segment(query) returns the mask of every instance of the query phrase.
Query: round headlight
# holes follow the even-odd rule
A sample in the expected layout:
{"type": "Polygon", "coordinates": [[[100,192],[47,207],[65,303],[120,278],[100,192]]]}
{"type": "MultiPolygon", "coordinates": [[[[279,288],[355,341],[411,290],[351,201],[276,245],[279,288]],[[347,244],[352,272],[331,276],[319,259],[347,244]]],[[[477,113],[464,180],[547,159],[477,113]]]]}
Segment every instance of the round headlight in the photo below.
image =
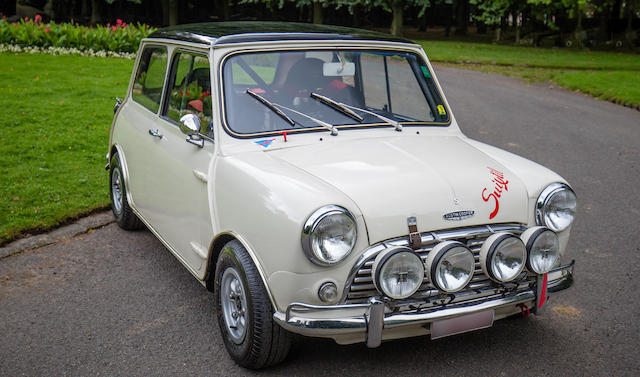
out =
{"type": "Polygon", "coordinates": [[[311,215],[304,226],[302,236],[302,246],[305,253],[311,261],[319,265],[326,266],[335,264],[345,259],[351,252],[356,243],[357,233],[355,220],[349,211],[342,207],[332,205],[320,208],[311,215]]]}
{"type": "Polygon", "coordinates": [[[538,197],[536,205],[536,221],[538,225],[543,225],[554,231],[559,232],[564,230],[572,224],[574,220],[577,205],[576,196],[572,189],[565,184],[559,183],[553,183],[545,188],[538,197]]]}
{"type": "Polygon", "coordinates": [[[448,292],[455,292],[464,288],[472,280],[475,264],[475,260],[472,251],[463,244],[456,241],[446,241],[438,244],[429,252],[426,263],[429,279],[434,286],[443,291],[448,292]]]}
{"type": "Polygon", "coordinates": [[[516,278],[522,271],[526,262],[526,249],[523,241],[511,234],[507,233],[496,233],[489,237],[484,243],[480,252],[480,264],[483,272],[493,280],[499,282],[507,282],[516,278]]]}
{"type": "Polygon", "coordinates": [[[559,241],[557,235],[552,231],[544,227],[540,226],[528,229],[521,235],[521,239],[525,243],[528,254],[527,269],[532,272],[539,274],[543,274],[549,272],[556,264],[560,257],[559,250],[559,241]]]}
{"type": "Polygon", "coordinates": [[[388,249],[380,253],[376,258],[372,267],[374,278],[374,284],[379,291],[388,296],[395,299],[401,299],[406,298],[412,295],[418,290],[422,283],[424,278],[424,267],[421,259],[413,250],[405,247],[398,247],[400,248],[388,249]]]}

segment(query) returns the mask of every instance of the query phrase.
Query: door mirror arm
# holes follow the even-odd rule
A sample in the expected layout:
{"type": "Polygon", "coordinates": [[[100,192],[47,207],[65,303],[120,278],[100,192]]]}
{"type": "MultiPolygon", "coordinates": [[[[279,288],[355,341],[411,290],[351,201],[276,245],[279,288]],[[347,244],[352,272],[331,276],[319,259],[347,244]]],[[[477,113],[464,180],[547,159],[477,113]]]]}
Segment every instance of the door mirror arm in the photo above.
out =
{"type": "Polygon", "coordinates": [[[204,139],[199,135],[201,131],[201,123],[199,118],[194,114],[184,114],[180,119],[180,130],[187,136],[186,141],[199,147],[200,148],[204,148],[204,139]]]}

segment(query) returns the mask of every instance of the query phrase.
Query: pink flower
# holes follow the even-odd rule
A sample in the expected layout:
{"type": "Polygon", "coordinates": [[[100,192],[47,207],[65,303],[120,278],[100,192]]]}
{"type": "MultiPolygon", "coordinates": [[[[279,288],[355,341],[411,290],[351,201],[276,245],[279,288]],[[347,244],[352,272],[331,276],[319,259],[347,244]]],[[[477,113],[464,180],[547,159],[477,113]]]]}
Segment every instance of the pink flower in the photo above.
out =
{"type": "Polygon", "coordinates": [[[111,27],[111,24],[109,23],[108,22],[106,26],[108,27],[111,27]]]}
{"type": "Polygon", "coordinates": [[[6,19],[7,18],[6,15],[3,14],[2,17],[2,19],[6,19]]]}
{"type": "Polygon", "coordinates": [[[25,17],[24,20],[25,22],[29,22],[29,17],[25,17]]]}
{"type": "Polygon", "coordinates": [[[117,29],[117,27],[115,26],[110,27],[113,29],[111,30],[115,32],[117,29]]]}
{"type": "Polygon", "coordinates": [[[41,23],[42,19],[42,18],[38,13],[35,17],[35,23],[37,23],[37,24],[41,23]]]}
{"type": "Polygon", "coordinates": [[[45,33],[49,33],[50,29],[50,28],[48,25],[46,28],[45,26],[45,30],[44,28],[45,33]]]}
{"type": "Polygon", "coordinates": [[[124,22],[120,19],[117,19],[116,21],[116,25],[118,25],[118,26],[122,24],[124,22]]]}

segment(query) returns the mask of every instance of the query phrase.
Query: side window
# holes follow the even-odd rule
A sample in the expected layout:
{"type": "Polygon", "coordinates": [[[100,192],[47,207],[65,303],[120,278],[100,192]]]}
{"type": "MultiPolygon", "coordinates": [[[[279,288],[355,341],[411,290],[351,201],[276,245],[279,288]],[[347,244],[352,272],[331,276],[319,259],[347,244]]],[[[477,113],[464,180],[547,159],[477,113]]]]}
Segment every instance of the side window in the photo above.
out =
{"type": "Polygon", "coordinates": [[[132,98],[137,102],[155,113],[159,108],[166,69],[167,61],[167,50],[162,47],[146,47],[143,51],[135,78],[132,93],[132,98]]]}
{"type": "Polygon", "coordinates": [[[172,86],[169,93],[168,104],[165,116],[178,122],[183,115],[190,113],[197,115],[200,119],[203,130],[202,132],[212,137],[212,110],[211,87],[209,63],[207,56],[193,54],[184,52],[175,55],[173,65],[170,82],[172,86]]]}

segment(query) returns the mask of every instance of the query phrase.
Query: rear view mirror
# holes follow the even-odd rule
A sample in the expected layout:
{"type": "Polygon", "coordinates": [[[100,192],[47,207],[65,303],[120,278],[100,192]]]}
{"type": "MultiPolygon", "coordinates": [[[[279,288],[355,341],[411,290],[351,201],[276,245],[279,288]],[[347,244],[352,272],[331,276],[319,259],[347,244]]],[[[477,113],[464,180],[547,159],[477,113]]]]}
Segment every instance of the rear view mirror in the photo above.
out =
{"type": "Polygon", "coordinates": [[[323,76],[353,76],[355,73],[355,64],[351,62],[352,63],[346,63],[337,62],[333,63],[323,63],[323,76]]]}

